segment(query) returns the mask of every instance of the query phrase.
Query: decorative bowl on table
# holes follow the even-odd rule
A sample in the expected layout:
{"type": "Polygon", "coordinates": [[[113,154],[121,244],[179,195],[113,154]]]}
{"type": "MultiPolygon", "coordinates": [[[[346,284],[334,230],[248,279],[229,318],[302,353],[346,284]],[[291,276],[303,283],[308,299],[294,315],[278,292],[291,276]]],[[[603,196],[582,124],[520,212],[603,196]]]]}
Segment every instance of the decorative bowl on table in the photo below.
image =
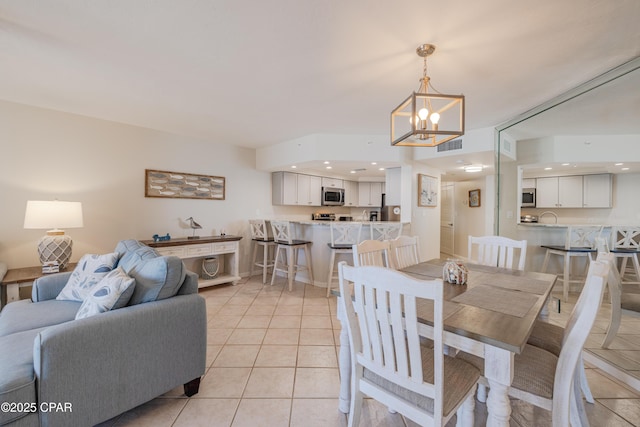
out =
{"type": "Polygon", "coordinates": [[[463,285],[467,283],[468,271],[467,267],[460,260],[454,259],[448,259],[445,263],[443,267],[443,280],[450,283],[455,284],[463,285]]]}

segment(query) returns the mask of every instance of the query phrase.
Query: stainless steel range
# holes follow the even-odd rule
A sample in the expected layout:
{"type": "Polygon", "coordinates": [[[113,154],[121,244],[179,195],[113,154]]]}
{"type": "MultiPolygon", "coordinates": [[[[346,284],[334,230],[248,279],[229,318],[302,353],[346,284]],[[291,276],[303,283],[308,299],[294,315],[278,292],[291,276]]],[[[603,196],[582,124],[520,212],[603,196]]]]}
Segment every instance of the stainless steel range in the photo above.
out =
{"type": "Polygon", "coordinates": [[[327,221],[335,221],[336,219],[336,214],[334,213],[313,213],[312,216],[312,220],[327,221]]]}

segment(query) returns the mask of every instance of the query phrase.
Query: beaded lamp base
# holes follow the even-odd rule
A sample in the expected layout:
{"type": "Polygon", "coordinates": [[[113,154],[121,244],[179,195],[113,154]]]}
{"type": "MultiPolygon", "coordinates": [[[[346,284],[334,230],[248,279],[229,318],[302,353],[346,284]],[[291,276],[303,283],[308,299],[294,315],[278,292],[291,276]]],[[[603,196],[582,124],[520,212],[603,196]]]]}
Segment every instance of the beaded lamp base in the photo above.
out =
{"type": "Polygon", "coordinates": [[[58,262],[59,267],[61,270],[65,268],[71,258],[72,250],[72,239],[66,235],[46,235],[38,242],[38,252],[41,264],[54,261],[58,262]]]}

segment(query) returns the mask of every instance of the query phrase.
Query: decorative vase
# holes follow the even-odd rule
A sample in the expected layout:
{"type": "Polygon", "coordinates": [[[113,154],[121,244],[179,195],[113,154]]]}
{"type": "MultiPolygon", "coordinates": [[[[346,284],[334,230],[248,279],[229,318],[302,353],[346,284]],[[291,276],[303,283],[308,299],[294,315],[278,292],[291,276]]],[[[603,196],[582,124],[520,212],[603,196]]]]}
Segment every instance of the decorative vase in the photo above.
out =
{"type": "Polygon", "coordinates": [[[459,260],[455,259],[448,259],[443,268],[443,280],[450,283],[455,284],[463,285],[467,283],[468,270],[466,266],[459,260]]]}

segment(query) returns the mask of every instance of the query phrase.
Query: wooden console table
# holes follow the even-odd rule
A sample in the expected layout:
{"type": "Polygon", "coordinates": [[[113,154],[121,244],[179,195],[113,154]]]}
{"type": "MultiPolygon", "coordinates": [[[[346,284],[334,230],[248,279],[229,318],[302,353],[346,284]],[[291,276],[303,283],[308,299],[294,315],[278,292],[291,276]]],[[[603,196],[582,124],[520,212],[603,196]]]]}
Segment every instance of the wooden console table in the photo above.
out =
{"type": "Polygon", "coordinates": [[[212,279],[199,279],[198,284],[199,288],[211,286],[224,283],[231,283],[235,284],[241,278],[239,274],[239,241],[243,238],[240,236],[226,235],[224,236],[203,237],[196,239],[179,238],[163,241],[143,240],[141,242],[155,249],[162,255],[171,255],[176,256],[182,259],[193,259],[200,258],[204,259],[211,256],[219,256],[219,260],[220,269],[218,275],[212,279]]]}
{"type": "MultiPolygon", "coordinates": [[[[0,303],[0,307],[7,303],[19,300],[19,288],[22,287],[31,286],[34,280],[46,275],[55,273],[44,274],[42,271],[42,266],[35,266],[33,267],[28,267],[12,269],[8,269],[0,284],[2,287],[2,294],[0,303]]],[[[59,272],[70,272],[74,270],[76,263],[70,263],[62,270],[59,272]]]]}

